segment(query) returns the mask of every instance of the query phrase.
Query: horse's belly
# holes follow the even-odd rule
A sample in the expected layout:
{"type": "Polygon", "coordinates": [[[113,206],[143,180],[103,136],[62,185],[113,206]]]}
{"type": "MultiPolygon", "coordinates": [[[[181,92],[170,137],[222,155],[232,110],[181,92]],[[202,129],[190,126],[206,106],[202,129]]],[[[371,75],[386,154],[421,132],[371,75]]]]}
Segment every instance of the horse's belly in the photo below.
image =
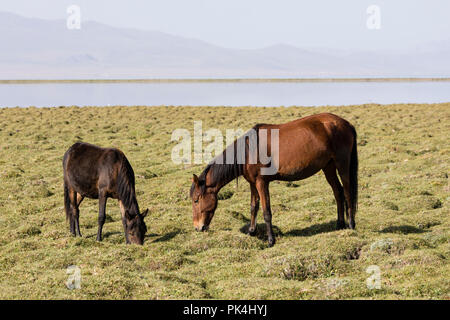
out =
{"type": "Polygon", "coordinates": [[[73,187],[74,190],[78,193],[85,197],[93,199],[98,199],[99,196],[97,188],[88,188],[85,186],[84,186],[76,184],[73,187]]]}
{"type": "Polygon", "coordinates": [[[70,183],[71,187],[78,193],[80,194],[84,197],[96,199],[98,198],[98,193],[97,182],[88,178],[75,175],[69,175],[71,176],[70,183]]]}
{"type": "Polygon", "coordinates": [[[302,180],[307,178],[315,174],[323,168],[321,168],[316,166],[312,166],[310,167],[306,167],[301,169],[297,168],[290,169],[284,168],[279,168],[277,175],[277,180],[292,181],[302,180]]]}
{"type": "Polygon", "coordinates": [[[318,152],[314,154],[309,154],[309,157],[292,157],[289,161],[280,159],[280,163],[278,169],[277,178],[280,180],[292,181],[305,179],[315,174],[319,171],[323,169],[329,162],[331,160],[331,156],[326,152],[318,152]]]}

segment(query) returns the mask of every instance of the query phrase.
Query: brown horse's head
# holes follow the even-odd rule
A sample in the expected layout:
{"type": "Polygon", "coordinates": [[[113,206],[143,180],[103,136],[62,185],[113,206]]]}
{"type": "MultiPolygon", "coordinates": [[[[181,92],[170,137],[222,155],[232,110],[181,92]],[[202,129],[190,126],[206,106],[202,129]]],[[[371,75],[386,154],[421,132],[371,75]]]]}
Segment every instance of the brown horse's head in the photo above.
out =
{"type": "Polygon", "coordinates": [[[148,208],[143,213],[139,213],[135,215],[130,215],[128,210],[125,211],[127,221],[125,225],[126,227],[126,237],[127,243],[130,243],[142,245],[144,242],[145,233],[147,232],[147,228],[144,219],[148,213],[148,208]]]}
{"type": "Polygon", "coordinates": [[[193,176],[191,189],[190,192],[190,196],[192,200],[193,214],[193,220],[194,226],[197,231],[207,231],[210,223],[214,215],[214,213],[217,207],[217,193],[210,188],[206,187],[206,180],[201,180],[194,174],[193,176]]]}

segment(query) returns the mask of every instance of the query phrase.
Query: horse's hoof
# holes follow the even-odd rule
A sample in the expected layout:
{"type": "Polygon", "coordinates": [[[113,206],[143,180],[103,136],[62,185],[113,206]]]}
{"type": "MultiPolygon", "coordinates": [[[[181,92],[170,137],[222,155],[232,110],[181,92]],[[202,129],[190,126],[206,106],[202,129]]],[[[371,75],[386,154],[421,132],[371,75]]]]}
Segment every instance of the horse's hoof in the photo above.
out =
{"type": "Polygon", "coordinates": [[[345,222],[342,222],[338,221],[337,224],[336,228],[338,229],[336,230],[340,230],[345,229],[345,222]]]}
{"type": "Polygon", "coordinates": [[[251,236],[255,236],[256,234],[256,228],[252,230],[253,229],[250,229],[248,230],[248,234],[251,236]]]}
{"type": "Polygon", "coordinates": [[[274,246],[275,242],[275,239],[269,239],[268,244],[268,246],[269,248],[274,246]]]}

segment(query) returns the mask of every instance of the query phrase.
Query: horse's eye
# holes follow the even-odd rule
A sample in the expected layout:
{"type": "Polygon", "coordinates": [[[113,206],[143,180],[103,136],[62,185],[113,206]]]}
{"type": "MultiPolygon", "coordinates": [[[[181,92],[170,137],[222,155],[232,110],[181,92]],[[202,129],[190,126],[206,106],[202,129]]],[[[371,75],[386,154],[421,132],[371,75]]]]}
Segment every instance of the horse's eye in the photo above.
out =
{"type": "Polygon", "coordinates": [[[198,203],[199,201],[199,199],[195,200],[194,199],[194,203],[198,203]]]}

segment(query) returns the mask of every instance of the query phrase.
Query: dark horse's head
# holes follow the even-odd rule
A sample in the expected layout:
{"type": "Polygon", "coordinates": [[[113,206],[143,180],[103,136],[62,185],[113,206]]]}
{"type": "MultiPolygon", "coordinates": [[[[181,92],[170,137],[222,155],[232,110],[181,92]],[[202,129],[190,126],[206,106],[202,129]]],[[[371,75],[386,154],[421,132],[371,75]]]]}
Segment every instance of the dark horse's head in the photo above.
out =
{"type": "Polygon", "coordinates": [[[130,243],[142,245],[144,242],[145,235],[147,231],[147,228],[144,219],[148,213],[148,208],[143,212],[131,216],[128,210],[125,211],[126,223],[124,224],[125,228],[126,238],[127,243],[130,243]]]}
{"type": "Polygon", "coordinates": [[[193,220],[194,226],[197,231],[207,231],[210,223],[214,215],[215,211],[217,207],[217,192],[212,188],[208,188],[206,185],[206,179],[200,179],[194,174],[193,176],[191,189],[190,192],[190,196],[192,200],[193,216],[193,220]]]}
{"type": "Polygon", "coordinates": [[[144,219],[148,213],[148,209],[141,213],[137,201],[135,191],[135,179],[133,170],[127,159],[123,156],[121,164],[121,168],[118,172],[116,182],[117,180],[117,187],[119,199],[119,205],[121,210],[125,232],[126,242],[142,245],[144,241],[145,233],[148,231],[144,219]]]}

